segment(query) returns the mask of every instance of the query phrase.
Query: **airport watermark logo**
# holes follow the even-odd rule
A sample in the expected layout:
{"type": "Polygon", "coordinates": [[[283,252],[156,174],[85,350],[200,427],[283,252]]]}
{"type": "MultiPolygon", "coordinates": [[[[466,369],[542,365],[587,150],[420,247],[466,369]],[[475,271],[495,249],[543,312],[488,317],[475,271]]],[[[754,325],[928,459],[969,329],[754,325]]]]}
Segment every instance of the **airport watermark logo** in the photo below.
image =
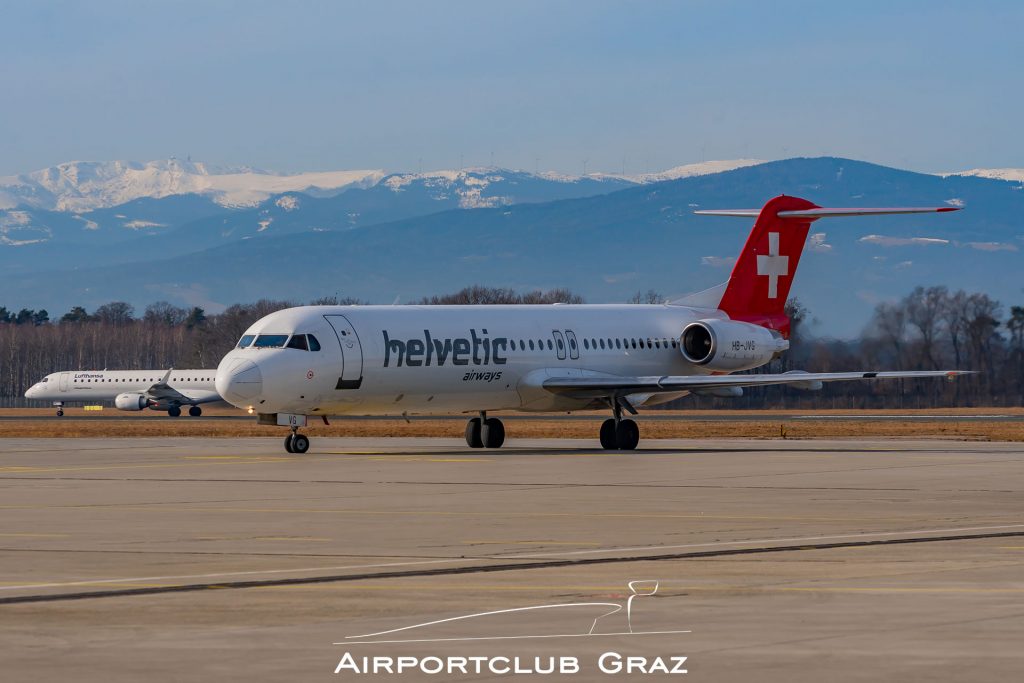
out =
{"type": "Polygon", "coordinates": [[[381,631],[349,636],[333,645],[346,647],[333,672],[338,675],[421,674],[444,677],[491,675],[590,675],[594,674],[638,676],[643,675],[683,675],[688,673],[686,656],[675,652],[644,657],[609,649],[591,660],[564,651],[553,655],[529,656],[507,654],[487,655],[463,654],[416,655],[410,654],[363,654],[362,646],[394,647],[429,644],[462,646],[564,639],[567,643],[611,637],[622,639],[661,637],[689,634],[690,630],[641,630],[634,627],[634,601],[657,594],[660,584],[655,580],[634,580],[627,583],[630,594],[625,602],[591,602],[546,604],[478,612],[424,622],[381,631]],[[503,635],[496,632],[495,625],[510,617],[536,615],[549,622],[554,613],[584,611],[592,608],[601,612],[587,622],[581,622],[579,630],[550,633],[532,632],[503,635]],[[602,627],[613,623],[614,627],[606,631],[602,627]]]}

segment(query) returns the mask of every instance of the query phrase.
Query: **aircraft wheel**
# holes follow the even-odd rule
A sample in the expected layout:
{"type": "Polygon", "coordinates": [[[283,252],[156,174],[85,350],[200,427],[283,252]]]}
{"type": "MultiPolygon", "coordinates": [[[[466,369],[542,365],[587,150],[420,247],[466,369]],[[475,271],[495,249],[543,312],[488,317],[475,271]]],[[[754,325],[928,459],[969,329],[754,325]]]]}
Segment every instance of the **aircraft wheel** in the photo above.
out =
{"type": "Polygon", "coordinates": [[[482,440],[482,427],[480,418],[476,417],[469,420],[466,427],[465,434],[466,441],[469,447],[474,448],[482,448],[484,444],[482,440]]]}
{"type": "Polygon", "coordinates": [[[616,429],[616,439],[618,450],[633,450],[637,447],[639,440],[639,428],[633,419],[622,419],[619,423],[616,429]]]}
{"type": "Polygon", "coordinates": [[[56,416],[61,417],[65,414],[64,413],[63,409],[58,409],[56,412],[56,416]]]}
{"type": "Polygon", "coordinates": [[[191,406],[188,412],[191,417],[197,417],[201,416],[202,412],[201,408],[198,406],[191,406]]]}
{"type": "Polygon", "coordinates": [[[291,444],[292,452],[300,454],[306,453],[309,449],[310,443],[309,439],[304,435],[296,433],[291,440],[291,444]]]}
{"type": "Polygon", "coordinates": [[[613,450],[617,449],[615,419],[609,418],[602,423],[600,430],[600,441],[602,448],[609,450],[613,450]]]}
{"type": "Polygon", "coordinates": [[[179,406],[173,406],[168,409],[168,415],[171,417],[179,417],[181,414],[181,410],[179,406]]]}
{"type": "Polygon", "coordinates": [[[502,421],[496,418],[487,418],[484,422],[481,431],[481,440],[484,447],[489,448],[499,448],[503,445],[505,437],[505,431],[502,421]]]}
{"type": "Polygon", "coordinates": [[[294,453],[292,444],[293,440],[293,434],[289,433],[286,437],[284,443],[285,450],[289,453],[294,453]]]}

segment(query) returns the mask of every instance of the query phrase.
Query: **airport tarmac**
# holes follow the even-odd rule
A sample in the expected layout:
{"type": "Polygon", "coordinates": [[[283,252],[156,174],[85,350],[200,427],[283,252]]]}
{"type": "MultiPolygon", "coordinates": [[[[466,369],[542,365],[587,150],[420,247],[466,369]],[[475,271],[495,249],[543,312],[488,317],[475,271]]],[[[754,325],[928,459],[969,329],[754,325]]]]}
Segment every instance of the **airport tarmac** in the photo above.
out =
{"type": "Polygon", "coordinates": [[[0,439],[0,663],[6,680],[310,680],[378,678],[337,667],[343,657],[488,657],[481,673],[427,675],[418,669],[394,679],[488,680],[508,677],[487,667],[502,656],[536,668],[535,657],[573,657],[579,665],[575,680],[635,680],[644,676],[601,672],[602,653],[653,659],[686,656],[687,679],[720,681],[1009,680],[1024,672],[1024,444],[930,440],[646,440],[635,453],[596,450],[592,441],[511,439],[501,451],[468,450],[461,440],[315,438],[309,455],[285,456],[279,439],[154,439],[0,439]]]}

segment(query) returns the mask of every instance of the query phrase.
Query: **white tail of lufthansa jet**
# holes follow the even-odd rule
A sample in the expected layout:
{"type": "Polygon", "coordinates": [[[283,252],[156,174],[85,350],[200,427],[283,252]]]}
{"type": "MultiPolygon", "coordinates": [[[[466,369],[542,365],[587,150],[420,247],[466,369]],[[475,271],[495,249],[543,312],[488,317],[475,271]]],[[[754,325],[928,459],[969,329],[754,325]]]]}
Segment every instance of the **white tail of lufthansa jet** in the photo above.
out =
{"type": "Polygon", "coordinates": [[[310,440],[297,431],[311,417],[347,414],[478,414],[467,422],[466,439],[470,447],[501,447],[505,427],[487,411],[568,411],[606,409],[613,415],[600,426],[600,444],[607,449],[635,449],[639,440],[638,424],[622,415],[690,394],[741,396],[744,387],[785,384],[811,390],[833,381],[956,376],[956,371],[729,374],[762,366],[789,348],[789,321],[784,308],[811,223],[827,217],[946,212],[956,208],[823,208],[798,197],[778,196],[759,210],[697,211],[706,215],[757,217],[727,283],[671,303],[655,305],[306,306],[276,311],[253,324],[217,368],[216,389],[227,402],[259,414],[260,422],[292,427],[284,446],[290,452],[306,452],[310,440]]]}

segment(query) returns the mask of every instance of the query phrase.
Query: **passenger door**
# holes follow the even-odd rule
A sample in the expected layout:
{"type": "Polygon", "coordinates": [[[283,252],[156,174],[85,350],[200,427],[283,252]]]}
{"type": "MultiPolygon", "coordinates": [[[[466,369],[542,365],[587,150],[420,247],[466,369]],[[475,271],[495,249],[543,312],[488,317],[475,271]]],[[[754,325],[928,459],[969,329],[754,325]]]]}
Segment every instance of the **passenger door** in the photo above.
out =
{"type": "Polygon", "coordinates": [[[562,332],[558,330],[551,331],[555,341],[555,348],[558,360],[566,360],[566,344],[562,332]]]}
{"type": "Polygon", "coordinates": [[[344,315],[325,315],[324,317],[334,330],[338,339],[342,354],[342,371],[335,387],[336,390],[358,389],[361,385],[362,380],[363,362],[361,343],[352,325],[344,315]]]}
{"type": "Polygon", "coordinates": [[[569,357],[574,360],[579,359],[579,346],[574,332],[570,330],[565,330],[565,334],[567,338],[568,344],[569,357]]]}
{"type": "Polygon", "coordinates": [[[69,388],[70,372],[61,372],[59,380],[59,390],[62,392],[67,392],[69,388]]]}

